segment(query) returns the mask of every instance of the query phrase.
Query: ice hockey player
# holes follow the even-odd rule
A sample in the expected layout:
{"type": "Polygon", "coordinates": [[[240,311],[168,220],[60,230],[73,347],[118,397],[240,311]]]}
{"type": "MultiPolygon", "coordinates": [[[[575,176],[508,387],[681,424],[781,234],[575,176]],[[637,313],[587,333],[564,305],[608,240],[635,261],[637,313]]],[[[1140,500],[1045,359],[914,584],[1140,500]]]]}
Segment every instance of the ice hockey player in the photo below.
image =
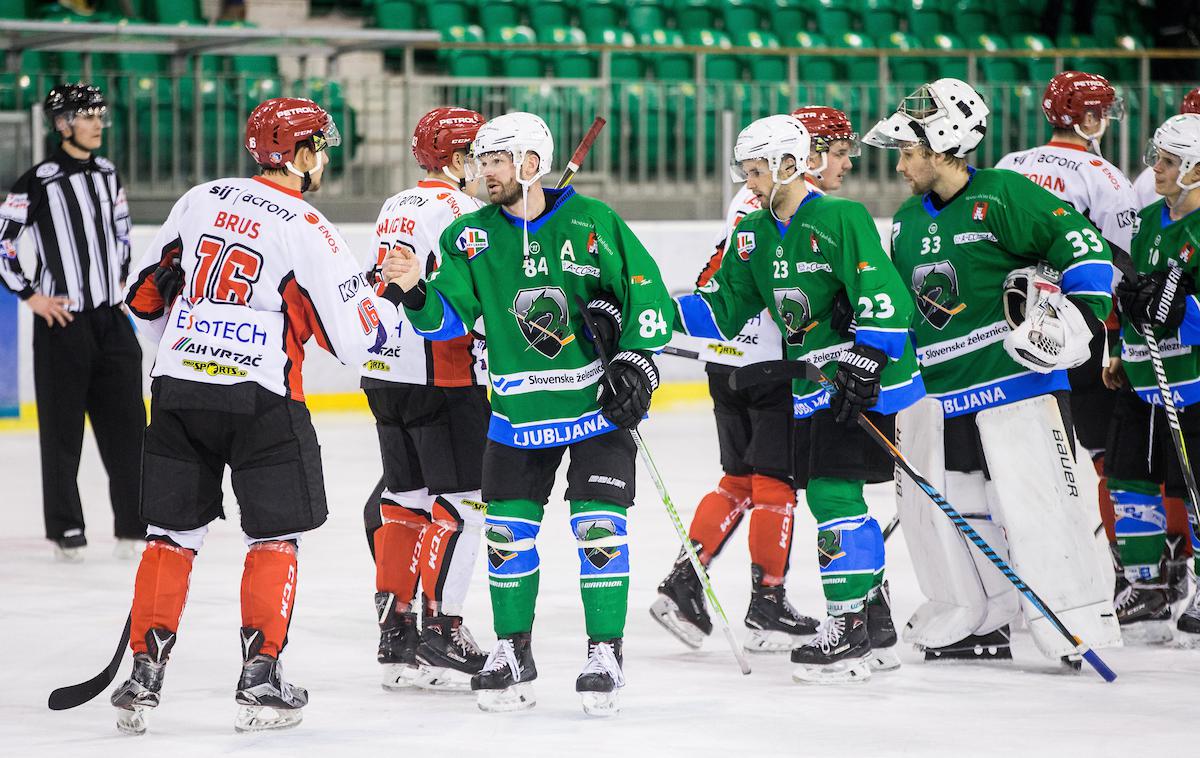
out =
{"type": "MultiPolygon", "coordinates": [[[[1200,396],[1200,300],[1196,295],[1196,283],[1200,278],[1200,212],[1200,114],[1184,114],[1171,117],[1156,130],[1144,158],[1156,177],[1155,190],[1162,197],[1141,212],[1141,222],[1131,250],[1138,277],[1135,283],[1124,279],[1117,287],[1122,323],[1121,357],[1112,359],[1105,378],[1113,385],[1127,383],[1134,391],[1119,394],[1115,411],[1106,468],[1118,515],[1116,530],[1128,585],[1117,601],[1117,612],[1127,641],[1164,642],[1171,640],[1171,586],[1160,562],[1167,536],[1163,496],[1182,498],[1187,494],[1181,466],[1173,445],[1144,331],[1153,330],[1189,452],[1189,463],[1195,471],[1200,459],[1193,451],[1200,450],[1200,416],[1192,409],[1200,396]]],[[[1200,589],[1176,622],[1180,642],[1191,647],[1200,644],[1200,589]]],[[[1193,529],[1193,549],[1200,549],[1193,529]]]]}
{"type": "MultiPolygon", "coordinates": [[[[1158,201],[1160,197],[1155,190],[1155,172],[1150,168],[1145,168],[1134,182],[1134,189],[1137,195],[1140,209],[1158,201]]],[[[1182,99],[1179,110],[1179,114],[1200,113],[1200,86],[1189,91],[1182,99]]]]}
{"type": "MultiPolygon", "coordinates": [[[[1053,129],[1049,144],[1004,156],[995,167],[1017,171],[1073,207],[1091,221],[1116,255],[1128,255],[1140,207],[1129,181],[1121,171],[1102,157],[1100,146],[1109,120],[1119,120],[1125,111],[1123,101],[1104,77],[1087,72],[1067,71],[1052,77],[1042,99],[1042,110],[1053,129]]],[[[1110,311],[1106,320],[1107,339],[1093,339],[1089,360],[1069,371],[1071,414],[1078,440],[1087,451],[1100,478],[1098,496],[1099,510],[1111,552],[1115,557],[1116,543],[1113,506],[1103,475],[1104,454],[1116,393],[1104,385],[1100,374],[1108,359],[1108,346],[1120,340],[1115,312],[1110,311]]],[[[1177,503],[1182,529],[1171,544],[1186,547],[1187,531],[1182,501],[1177,503]]]]}
{"type": "Polygon", "coordinates": [[[415,255],[401,248],[393,249],[384,265],[384,281],[397,283],[385,295],[402,302],[408,319],[419,332],[434,340],[462,336],[480,316],[487,336],[492,412],[483,464],[483,495],[488,507],[485,529],[496,646],[471,684],[484,711],[520,710],[535,705],[532,681],[538,677],[530,644],[540,569],[536,541],[556,472],[565,452],[570,449],[566,496],[580,559],[580,584],[588,641],[588,661],[575,683],[587,713],[601,716],[616,713],[618,689],[624,685],[622,644],[629,586],[627,512],[634,500],[635,447],[623,429],[635,428],[646,412],[659,378],[650,353],[668,342],[670,301],[655,262],[625,224],[606,205],[567,189],[544,189],[540,180],[551,171],[555,145],[542,118],[519,111],[487,121],[475,136],[472,152],[492,205],[455,221],[441,236],[441,267],[423,281],[415,255]],[[580,298],[595,315],[598,334],[585,334],[577,302],[580,298]],[[593,340],[607,347],[613,391],[605,377],[593,340]]]}
{"type": "Polygon", "coordinates": [[[380,319],[388,309],[394,324],[397,310],[384,301],[378,310],[368,287],[346,298],[343,283],[361,276],[361,270],[341,234],[301,194],[318,189],[329,162],[327,149],[341,143],[332,117],[309,99],[279,98],[262,102],[248,117],[245,145],[262,172],[256,177],[213,180],[190,189],[175,205],[132,275],[125,300],[146,334],[160,344],[152,373],[152,418],[144,439],[140,511],[150,527],[135,581],[130,640],[134,656],[132,675],[111,693],[120,731],[137,735],[145,730],[144,710],[159,706],[166,664],[174,646],[189,587],[192,565],[213,519],[223,518],[222,476],[229,466],[247,547],[241,590],[241,647],[244,661],[236,690],[238,732],[274,729],[299,724],[308,693],[283,679],[279,658],[287,638],[297,586],[297,551],[302,534],[323,524],[327,515],[319,445],[305,405],[302,381],[304,343],[311,338],[346,363],[360,364],[388,322],[380,319]]]}
{"type": "MultiPolygon", "coordinates": [[[[817,549],[828,614],[814,638],[793,650],[794,680],[808,682],[862,681],[872,674],[872,627],[887,633],[892,625],[883,583],[884,549],[881,528],[866,508],[864,483],[890,481],[893,469],[891,458],[854,422],[861,412],[890,436],[896,413],[925,394],[907,332],[913,301],[882,248],[873,220],[862,204],[828,196],[803,178],[809,165],[810,135],[801,120],[791,115],[775,115],[753,122],[738,135],[731,170],[758,197],[763,209],[748,215],[734,229],[732,251],[709,282],[695,293],[678,299],[677,323],[689,334],[716,339],[737,333],[747,319],[767,308],[785,337],[788,359],[812,362],[833,378],[833,397],[821,385],[801,379],[793,382],[793,476],[796,486],[806,490],[808,504],[818,525],[817,549]],[[839,300],[848,301],[858,328],[852,333],[835,328],[839,300]]],[[[888,659],[877,664],[892,669],[900,662],[888,651],[888,659]]]]}
{"type": "MultiPolygon", "coordinates": [[[[988,109],[979,93],[961,80],[945,78],[921,86],[863,139],[872,146],[899,149],[898,168],[914,194],[895,212],[891,233],[893,261],[914,293],[918,312],[912,330],[930,398],[901,413],[898,422],[902,451],[1055,611],[1067,626],[1095,649],[1120,643],[1103,553],[1089,526],[1097,519],[1094,498],[1079,487],[1067,398],[1067,370],[1085,361],[1110,309],[1113,269],[1108,244],[1076,209],[1013,171],[970,168],[965,159],[986,135],[988,109]]],[[[909,480],[898,481],[898,512],[920,586],[927,599],[908,622],[902,636],[925,651],[926,659],[1010,657],[1009,625],[1021,611],[1019,593],[956,529],[909,480]]],[[[1034,640],[1043,653],[1077,667],[1075,648],[1030,607],[1025,608],[1034,640]]]]}
{"type": "MultiPolygon", "coordinates": [[[[485,509],[479,492],[489,412],[482,358],[471,334],[443,342],[429,342],[402,323],[362,366],[362,386],[374,413],[383,463],[383,488],[371,498],[381,526],[373,535],[377,575],[375,602],[381,630],[378,651],[385,690],[415,685],[428,688],[467,689],[469,678],[481,668],[485,657],[462,622],[462,609],[479,549],[485,509]],[[414,603],[418,581],[421,587],[420,608],[414,603]],[[419,634],[417,614],[422,614],[419,634]]],[[[414,252],[425,276],[440,265],[439,235],[452,221],[483,206],[473,196],[478,180],[471,179],[467,156],[470,144],[484,120],[479,113],[455,106],[431,109],[417,122],[412,141],[413,154],[427,176],[414,187],[385,200],[376,224],[373,248],[376,268],[365,277],[373,284],[386,253],[397,246],[414,252]]],[[[347,295],[361,283],[347,282],[347,295]]]]}

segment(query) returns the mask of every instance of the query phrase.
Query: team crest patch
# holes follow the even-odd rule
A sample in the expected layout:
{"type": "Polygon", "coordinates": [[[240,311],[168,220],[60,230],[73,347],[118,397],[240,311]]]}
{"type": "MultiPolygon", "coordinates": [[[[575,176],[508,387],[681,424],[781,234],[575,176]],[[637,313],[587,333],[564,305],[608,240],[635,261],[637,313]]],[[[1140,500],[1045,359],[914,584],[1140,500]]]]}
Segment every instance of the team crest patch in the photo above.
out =
{"type": "Polygon", "coordinates": [[[553,359],[576,338],[571,332],[566,295],[560,287],[545,287],[520,290],[515,297],[510,311],[515,318],[521,333],[531,348],[548,358],[553,359]]]}
{"type": "Polygon", "coordinates": [[[785,343],[790,346],[801,346],[808,332],[812,330],[818,322],[811,320],[811,307],[808,298],[804,292],[798,288],[777,289],[773,292],[777,311],[785,328],[785,343]]]}
{"type": "Polygon", "coordinates": [[[0,258],[8,260],[13,260],[17,259],[17,250],[12,240],[5,240],[0,240],[0,258]]]}
{"type": "Polygon", "coordinates": [[[841,530],[821,530],[818,534],[817,544],[818,552],[818,560],[820,568],[825,569],[836,560],[846,555],[841,544],[841,530]]]}
{"type": "Polygon", "coordinates": [[[981,201],[974,204],[972,212],[972,220],[978,222],[983,222],[986,217],[988,209],[988,202],[984,201],[981,201]]]}
{"type": "Polygon", "coordinates": [[[739,231],[736,236],[735,243],[735,248],[739,258],[744,261],[748,261],[751,254],[754,250],[756,246],[756,234],[752,231],[739,231]]]}
{"type": "MultiPolygon", "coordinates": [[[[578,524],[576,530],[577,538],[581,541],[597,540],[613,536],[618,532],[613,519],[603,518],[581,520],[578,524]]],[[[587,547],[583,550],[585,559],[596,569],[602,570],[612,561],[621,556],[621,551],[618,547],[587,547]]]]}
{"type": "Polygon", "coordinates": [[[465,227],[456,240],[456,247],[461,251],[465,252],[469,260],[487,250],[489,245],[488,235],[485,230],[473,227],[465,227]]]}
{"type": "Polygon", "coordinates": [[[45,179],[53,176],[59,173],[60,169],[59,165],[55,162],[46,162],[37,168],[36,173],[37,178],[45,179]]]}
{"type": "Polygon", "coordinates": [[[918,310],[926,321],[936,329],[943,330],[953,317],[965,309],[966,305],[960,301],[957,272],[949,261],[940,261],[915,267],[912,274],[912,285],[918,310]]]}
{"type": "Polygon", "coordinates": [[[1060,207],[1055,209],[1051,214],[1058,217],[1066,216],[1067,212],[1064,207],[1060,207]]]}
{"type": "Polygon", "coordinates": [[[489,563],[492,569],[498,569],[510,560],[517,556],[517,552],[496,548],[492,543],[510,543],[514,541],[514,536],[511,528],[503,525],[489,524],[485,534],[487,542],[487,554],[489,563]]]}
{"type": "Polygon", "coordinates": [[[1180,260],[1184,263],[1188,263],[1193,255],[1195,250],[1192,244],[1189,243],[1184,245],[1180,252],[1180,260]]]}

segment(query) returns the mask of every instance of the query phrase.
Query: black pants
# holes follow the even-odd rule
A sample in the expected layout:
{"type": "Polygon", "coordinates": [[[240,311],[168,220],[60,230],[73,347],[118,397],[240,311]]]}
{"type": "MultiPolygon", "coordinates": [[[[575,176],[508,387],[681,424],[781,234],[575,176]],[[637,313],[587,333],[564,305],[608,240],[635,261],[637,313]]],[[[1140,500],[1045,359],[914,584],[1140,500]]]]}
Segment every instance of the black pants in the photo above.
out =
{"type": "Polygon", "coordinates": [[[145,536],[145,527],[138,514],[141,445],[146,422],[142,393],[141,350],[127,316],[119,308],[107,306],[76,314],[66,326],[47,326],[43,319],[34,317],[34,374],[38,419],[46,535],[50,539],[60,538],[65,531],[85,528],[77,479],[83,441],[85,413],[90,419],[98,449],[109,478],[109,494],[114,514],[114,532],[117,537],[138,538],[145,536]]]}

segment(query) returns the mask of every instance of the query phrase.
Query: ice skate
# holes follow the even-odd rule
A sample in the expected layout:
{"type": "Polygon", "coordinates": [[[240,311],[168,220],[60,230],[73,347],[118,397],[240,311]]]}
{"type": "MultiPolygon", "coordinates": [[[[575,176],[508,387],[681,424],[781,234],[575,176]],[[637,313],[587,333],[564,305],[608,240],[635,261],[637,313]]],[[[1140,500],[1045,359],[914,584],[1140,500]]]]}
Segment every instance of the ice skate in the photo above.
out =
{"type": "Polygon", "coordinates": [[[1142,644],[1161,644],[1172,641],[1172,631],[1170,627],[1171,607],[1168,601],[1166,586],[1160,583],[1133,582],[1116,599],[1116,612],[1123,638],[1127,643],[1142,644]]]}
{"type": "Polygon", "coordinates": [[[531,650],[531,637],[528,632],[498,639],[495,647],[488,657],[481,671],[471,678],[470,684],[477,697],[477,705],[481,710],[489,712],[506,712],[524,710],[534,707],[536,703],[532,683],[538,677],[531,650]]]}
{"type": "Polygon", "coordinates": [[[889,585],[885,580],[881,586],[871,590],[868,595],[866,605],[867,627],[871,648],[870,666],[873,671],[889,671],[899,668],[901,663],[895,649],[898,639],[891,614],[889,585]]]}
{"type": "Polygon", "coordinates": [[[1189,558],[1186,552],[1187,538],[1181,535],[1173,535],[1167,534],[1163,555],[1160,561],[1160,575],[1166,585],[1167,599],[1170,605],[1188,598],[1188,566],[1189,558]]]}
{"type": "Polygon", "coordinates": [[[743,643],[743,648],[749,652],[787,652],[801,644],[816,633],[819,624],[815,619],[800,614],[788,603],[784,586],[763,586],[763,569],[755,564],[751,564],[752,594],[744,622],[749,632],[743,643]]]}
{"type": "Polygon", "coordinates": [[[623,641],[620,637],[611,640],[599,642],[589,639],[588,648],[588,661],[576,681],[576,691],[581,694],[583,711],[590,716],[605,717],[617,715],[620,711],[618,698],[620,689],[625,683],[623,672],[623,641]]]}
{"type": "Polygon", "coordinates": [[[419,639],[416,614],[399,612],[396,607],[396,599],[394,593],[380,592],[375,595],[377,617],[380,627],[380,637],[377,659],[382,666],[382,677],[381,686],[386,690],[399,690],[414,686],[420,674],[420,669],[417,663],[416,654],[419,639]]]}
{"type": "Polygon", "coordinates": [[[73,563],[78,563],[84,560],[87,543],[86,537],[81,529],[72,529],[64,532],[63,536],[55,540],[55,558],[56,562],[73,563]]]}
{"type": "Polygon", "coordinates": [[[117,710],[117,729],[125,734],[140,735],[146,732],[145,711],[159,706],[166,662],[177,635],[162,628],[149,629],[146,636],[148,652],[135,654],[130,678],[116,688],[110,698],[110,702],[117,710]]]}
{"type": "Polygon", "coordinates": [[[1200,581],[1198,581],[1196,590],[1187,606],[1179,616],[1176,627],[1178,632],[1176,636],[1177,643],[1182,647],[1191,648],[1200,648],[1200,581]]]}
{"type": "Polygon", "coordinates": [[[415,651],[416,660],[421,670],[415,681],[416,686],[425,689],[447,691],[466,691],[470,689],[471,677],[482,669],[487,657],[477,644],[459,616],[425,616],[420,635],[420,642],[415,651]]]}
{"type": "Polygon", "coordinates": [[[792,672],[793,681],[803,683],[829,684],[864,681],[871,677],[870,663],[871,651],[869,635],[867,630],[865,614],[860,612],[828,617],[822,622],[815,637],[791,651],[791,661],[797,665],[792,672]]]}
{"type": "Polygon", "coordinates": [[[713,628],[705,603],[703,587],[686,554],[681,552],[671,572],[658,588],[659,595],[650,608],[651,616],[669,632],[690,648],[699,649],[703,643],[704,638],[710,635],[713,628]]]}
{"type": "Polygon", "coordinates": [[[280,661],[276,658],[260,653],[263,637],[259,630],[243,626],[241,633],[244,661],[235,698],[240,707],[235,718],[235,730],[239,732],[261,731],[290,728],[299,724],[302,719],[302,709],[308,702],[308,693],[304,688],[290,684],[283,679],[280,661]]]}
{"type": "Polygon", "coordinates": [[[925,661],[977,661],[1012,660],[1010,627],[1006,625],[996,630],[982,635],[971,635],[954,643],[940,647],[918,647],[924,652],[925,661]]]}

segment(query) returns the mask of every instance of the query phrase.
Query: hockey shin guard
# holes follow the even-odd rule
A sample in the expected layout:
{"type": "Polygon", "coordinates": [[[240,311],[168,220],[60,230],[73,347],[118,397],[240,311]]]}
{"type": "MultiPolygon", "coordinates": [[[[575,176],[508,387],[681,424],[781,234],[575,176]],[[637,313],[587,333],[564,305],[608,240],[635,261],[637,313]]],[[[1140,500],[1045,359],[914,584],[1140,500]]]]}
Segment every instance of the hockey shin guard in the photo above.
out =
{"type": "Polygon", "coordinates": [[[1147,581],[1159,578],[1159,562],[1165,545],[1166,529],[1166,517],[1159,485],[1147,481],[1135,480],[1121,480],[1109,478],[1109,485],[1116,513],[1115,531],[1126,578],[1132,581],[1147,581]]]}
{"type": "Polygon", "coordinates": [[[749,547],[751,563],[763,568],[763,585],[774,586],[783,584],[788,569],[794,520],[795,494],[790,484],[772,477],[756,474],[752,478],[752,484],[749,547]]]}
{"type": "Polygon", "coordinates": [[[489,504],[484,530],[488,561],[489,585],[494,621],[494,631],[499,638],[530,632],[532,628],[539,582],[540,559],[536,547],[536,541],[545,507],[528,500],[500,500],[489,504]]]}
{"type": "Polygon", "coordinates": [[[1163,502],[1166,520],[1166,534],[1171,535],[1178,535],[1184,538],[1185,544],[1191,546],[1192,532],[1190,521],[1190,509],[1183,498],[1168,497],[1164,493],[1163,502]]]}
{"type": "Polygon", "coordinates": [[[625,507],[597,501],[574,501],[570,507],[572,528],[577,540],[580,562],[580,588],[584,611],[586,629],[590,639],[603,641],[623,636],[628,604],[629,576],[629,554],[626,512],[625,507]]]}
{"type": "Polygon", "coordinates": [[[829,614],[833,616],[863,611],[867,597],[877,580],[881,582],[884,563],[884,546],[882,532],[876,520],[868,514],[863,492],[864,481],[817,478],[810,481],[806,491],[810,508],[818,523],[817,545],[821,579],[829,614]]]}
{"type": "Polygon", "coordinates": [[[486,509],[479,491],[438,495],[433,504],[431,525],[425,529],[420,542],[420,580],[425,610],[431,615],[461,616],[463,606],[479,550],[486,509]]]}
{"type": "Polygon", "coordinates": [[[419,573],[419,549],[422,536],[430,522],[430,511],[433,499],[425,489],[397,493],[385,490],[380,503],[382,525],[375,533],[376,588],[378,592],[389,592],[396,596],[397,609],[402,612],[408,611],[415,596],[419,573]]]}
{"type": "Polygon", "coordinates": [[[260,653],[277,658],[285,644],[295,598],[297,578],[297,547],[293,541],[270,540],[251,543],[245,561],[241,589],[242,627],[258,630],[264,636],[260,653]]]}
{"type": "Polygon", "coordinates": [[[173,632],[177,632],[187,597],[195,552],[179,546],[168,540],[151,538],[143,552],[136,575],[130,632],[130,648],[135,653],[147,653],[146,634],[151,628],[161,628],[173,632]]]}
{"type": "Polygon", "coordinates": [[[719,554],[740,523],[746,510],[750,506],[752,485],[750,476],[734,476],[726,474],[722,477],[715,490],[707,494],[701,499],[689,528],[689,537],[700,544],[698,554],[702,562],[706,565],[719,554]]]}

